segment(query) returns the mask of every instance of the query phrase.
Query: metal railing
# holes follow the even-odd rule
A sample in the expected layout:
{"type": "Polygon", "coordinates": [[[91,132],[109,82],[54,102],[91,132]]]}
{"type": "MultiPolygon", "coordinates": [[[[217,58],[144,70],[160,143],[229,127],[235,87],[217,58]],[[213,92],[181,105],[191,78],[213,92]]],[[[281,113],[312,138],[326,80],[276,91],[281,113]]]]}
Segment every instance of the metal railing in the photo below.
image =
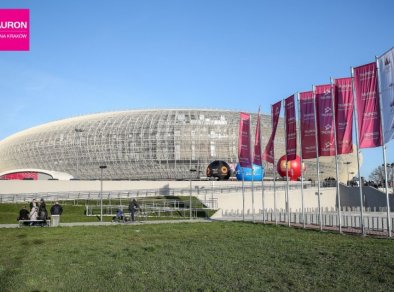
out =
{"type": "MultiPolygon", "coordinates": [[[[242,187],[240,183],[234,184],[229,183],[228,185],[222,186],[216,186],[212,188],[208,187],[195,186],[192,190],[189,188],[179,188],[157,189],[130,190],[110,191],[103,192],[103,199],[109,200],[118,199],[126,199],[144,197],[171,196],[189,196],[191,191],[193,196],[197,196],[201,195],[208,196],[212,194],[222,194],[238,192],[238,193],[242,192],[242,187]]],[[[36,192],[17,194],[0,194],[0,203],[30,202],[31,200],[43,198],[44,200],[51,201],[62,200],[60,201],[71,200],[83,200],[100,199],[100,191],[88,191],[84,192],[36,192]]],[[[289,190],[296,190],[301,188],[301,182],[292,182],[289,186],[289,190]]],[[[286,188],[286,182],[277,182],[276,187],[276,191],[284,191],[286,188]]],[[[274,191],[274,186],[270,183],[264,183],[264,191],[274,191]]],[[[262,187],[261,183],[255,181],[254,186],[254,191],[261,191],[262,187]]],[[[244,191],[251,191],[251,183],[245,183],[244,191]]],[[[311,188],[311,184],[309,181],[304,183],[304,188],[311,188]]]]}
{"type": "MultiPolygon", "coordinates": [[[[320,226],[319,214],[318,210],[308,211],[304,211],[304,219],[300,211],[287,213],[285,210],[281,209],[276,212],[272,209],[265,210],[265,213],[260,209],[256,215],[255,213],[255,217],[259,222],[264,221],[268,223],[288,224],[289,220],[289,215],[290,213],[290,225],[303,225],[305,221],[306,226],[320,226]]],[[[366,233],[371,232],[378,232],[387,233],[387,212],[378,212],[364,211],[363,216],[364,226],[366,233]]],[[[345,211],[341,212],[341,216],[342,228],[347,229],[361,229],[361,216],[359,210],[354,210],[352,211],[345,211]]],[[[322,210],[322,226],[326,229],[336,230],[339,229],[339,217],[337,211],[327,211],[322,210]]],[[[242,210],[222,210],[222,214],[223,218],[233,219],[237,220],[242,219],[242,210]]],[[[245,219],[249,221],[253,219],[250,210],[246,210],[245,215],[245,219]]],[[[394,212],[390,214],[391,221],[391,226],[394,226],[394,212]]]]}

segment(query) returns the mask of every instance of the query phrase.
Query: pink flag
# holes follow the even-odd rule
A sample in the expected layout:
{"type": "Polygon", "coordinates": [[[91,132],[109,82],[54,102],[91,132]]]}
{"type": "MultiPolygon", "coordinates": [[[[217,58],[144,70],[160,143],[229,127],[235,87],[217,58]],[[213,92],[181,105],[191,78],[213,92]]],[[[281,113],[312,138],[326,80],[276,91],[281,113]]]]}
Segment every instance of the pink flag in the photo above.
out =
{"type": "Polygon", "coordinates": [[[315,87],[315,98],[317,114],[318,141],[319,149],[319,156],[335,156],[335,145],[334,120],[332,99],[331,84],[327,84],[325,85],[320,85],[315,87]]]}
{"type": "Polygon", "coordinates": [[[300,117],[302,148],[302,158],[307,159],[316,158],[316,142],[315,137],[316,133],[315,128],[315,115],[314,106],[313,91],[307,92],[300,92],[300,117]]]}
{"type": "Polygon", "coordinates": [[[352,131],[353,127],[353,103],[352,78],[340,78],[335,80],[335,107],[336,128],[337,144],[337,154],[347,154],[353,152],[352,131]]]}
{"type": "Polygon", "coordinates": [[[368,148],[377,147],[382,145],[382,139],[380,123],[380,114],[378,90],[377,79],[377,67],[375,62],[354,68],[354,82],[357,110],[358,123],[359,141],[359,148],[368,148]]]}
{"type": "Polygon", "coordinates": [[[280,113],[281,105],[281,101],[278,102],[271,106],[272,126],[272,130],[270,138],[266,146],[263,156],[263,160],[268,161],[266,162],[274,163],[274,141],[280,113]]]}
{"type": "Polygon", "coordinates": [[[246,113],[241,112],[240,115],[239,137],[238,146],[238,156],[239,162],[241,167],[245,167],[250,168],[251,166],[251,159],[250,126],[250,115],[246,113]]]}
{"type": "Polygon", "coordinates": [[[294,95],[291,96],[285,99],[285,103],[286,131],[286,150],[287,160],[292,160],[296,159],[297,143],[296,121],[295,110],[295,106],[294,95]]]}
{"type": "Polygon", "coordinates": [[[258,116],[256,126],[255,136],[254,151],[254,158],[253,163],[260,166],[262,165],[261,148],[261,144],[260,125],[260,107],[259,109],[258,116]]]}

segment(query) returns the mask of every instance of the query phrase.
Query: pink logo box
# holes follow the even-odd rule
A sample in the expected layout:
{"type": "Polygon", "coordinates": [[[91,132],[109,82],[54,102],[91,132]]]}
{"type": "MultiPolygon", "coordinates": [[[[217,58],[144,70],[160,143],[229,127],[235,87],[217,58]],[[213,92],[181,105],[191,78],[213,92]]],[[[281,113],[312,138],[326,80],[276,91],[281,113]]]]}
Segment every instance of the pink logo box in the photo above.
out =
{"type": "Polygon", "coordinates": [[[30,38],[29,33],[30,28],[29,15],[29,9],[0,9],[0,51],[29,51],[30,38]]]}

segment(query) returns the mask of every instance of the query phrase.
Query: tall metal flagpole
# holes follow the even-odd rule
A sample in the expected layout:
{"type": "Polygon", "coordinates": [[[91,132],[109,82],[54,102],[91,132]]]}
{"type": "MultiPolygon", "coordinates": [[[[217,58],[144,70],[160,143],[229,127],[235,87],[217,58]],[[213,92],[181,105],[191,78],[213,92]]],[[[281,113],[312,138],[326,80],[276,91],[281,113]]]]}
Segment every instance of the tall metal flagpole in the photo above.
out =
{"type": "MultiPolygon", "coordinates": [[[[255,223],[254,210],[254,177],[253,160],[253,156],[250,157],[252,158],[251,165],[251,176],[252,174],[251,183],[252,199],[252,219],[253,223],[255,223]]],[[[252,124],[252,119],[250,117],[250,129],[252,124]]],[[[251,139],[251,135],[249,135],[250,140],[251,139]]],[[[251,146],[251,143],[250,144],[251,146]]],[[[252,150],[252,147],[251,148],[252,150]]]]}
{"type": "Polygon", "coordinates": [[[383,116],[382,101],[381,78],[379,68],[379,62],[377,58],[376,59],[377,69],[378,74],[378,78],[379,100],[379,104],[381,120],[381,126],[382,138],[383,144],[382,142],[383,158],[384,163],[385,183],[386,202],[387,208],[387,229],[388,237],[390,238],[392,237],[391,230],[390,208],[390,206],[388,188],[388,180],[387,169],[386,150],[385,139],[384,135],[383,116]]]}
{"type": "Polygon", "coordinates": [[[299,133],[300,149],[300,153],[301,181],[301,192],[302,216],[303,228],[305,228],[305,220],[304,201],[304,190],[303,192],[304,186],[304,177],[302,151],[302,145],[301,126],[301,118],[300,99],[300,95],[301,94],[297,93],[297,101],[299,117],[299,133]]]}
{"type": "Polygon", "coordinates": [[[342,227],[341,208],[341,200],[339,184],[339,180],[338,161],[337,140],[336,116],[335,113],[335,86],[333,80],[333,78],[330,78],[331,86],[332,109],[334,125],[334,138],[335,154],[336,174],[336,187],[338,203],[338,216],[339,232],[342,233],[342,227]]]}
{"type": "Polygon", "coordinates": [[[290,226],[290,222],[289,195],[289,189],[288,170],[288,165],[287,146],[287,135],[286,130],[287,132],[286,116],[287,118],[286,105],[285,100],[282,100],[283,105],[284,109],[284,135],[285,146],[286,166],[286,181],[285,200],[285,208],[288,218],[288,226],[290,226]]]}
{"type": "Polygon", "coordinates": [[[262,185],[262,205],[263,223],[265,223],[266,222],[265,217],[265,205],[264,188],[264,181],[265,169],[264,172],[264,176],[263,173],[263,165],[261,165],[262,177],[261,181],[262,185]]]}
{"type": "Polygon", "coordinates": [[[355,123],[355,134],[356,138],[357,154],[357,162],[359,181],[359,185],[360,205],[360,215],[361,227],[362,235],[365,236],[365,232],[363,216],[363,197],[362,186],[360,169],[359,154],[359,147],[358,126],[358,118],[356,100],[356,94],[354,82],[354,69],[352,66],[351,68],[352,85],[353,93],[353,99],[355,123]]]}
{"type": "Polygon", "coordinates": [[[253,223],[255,223],[255,219],[254,212],[255,211],[254,206],[254,175],[253,162],[251,165],[252,170],[251,174],[252,172],[252,179],[251,183],[252,191],[252,217],[253,223]]]}
{"type": "Polygon", "coordinates": [[[243,206],[242,213],[243,221],[245,221],[245,196],[244,191],[245,193],[244,186],[244,169],[241,165],[240,167],[242,172],[242,196],[243,206]]]}
{"type": "Polygon", "coordinates": [[[320,173],[319,156],[318,137],[317,118],[317,110],[316,103],[315,90],[315,86],[312,86],[312,94],[314,105],[314,114],[315,134],[315,145],[316,153],[317,167],[318,187],[318,199],[319,217],[319,221],[320,229],[322,232],[322,214],[321,209],[320,190],[320,173]]]}
{"type": "MultiPolygon", "coordinates": [[[[265,204],[264,199],[265,201],[264,194],[264,185],[263,180],[264,182],[263,168],[262,159],[261,138],[261,132],[259,128],[259,136],[260,142],[259,140],[260,150],[260,154],[261,170],[262,176],[261,180],[262,186],[262,207],[263,223],[265,223],[265,204]]],[[[259,116],[260,114],[260,105],[259,107],[259,116]]],[[[259,125],[261,129],[260,122],[259,124],[259,125]]],[[[260,119],[260,115],[258,118],[260,119]]]]}
{"type": "MultiPolygon", "coordinates": [[[[273,143],[272,151],[273,159],[273,176],[274,194],[274,207],[275,221],[275,225],[279,224],[278,223],[276,201],[276,183],[275,166],[275,153],[274,140],[273,143]]],[[[271,106],[271,115],[272,115],[271,120],[272,128],[274,125],[273,108],[272,104],[271,106]]]]}

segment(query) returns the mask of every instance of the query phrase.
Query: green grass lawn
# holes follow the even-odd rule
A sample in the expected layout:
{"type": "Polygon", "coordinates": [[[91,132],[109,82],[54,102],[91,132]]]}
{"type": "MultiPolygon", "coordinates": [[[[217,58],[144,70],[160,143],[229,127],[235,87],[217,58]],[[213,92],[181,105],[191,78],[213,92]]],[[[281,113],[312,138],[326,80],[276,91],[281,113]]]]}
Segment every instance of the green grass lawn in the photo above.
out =
{"type": "MultiPolygon", "coordinates": [[[[61,217],[61,222],[65,223],[74,222],[95,222],[99,221],[99,217],[91,216],[85,216],[85,204],[99,206],[100,202],[96,200],[82,200],[74,201],[68,201],[60,202],[63,207],[64,211],[61,217]]],[[[188,207],[189,203],[189,196],[162,196],[160,197],[156,197],[138,198],[140,203],[144,202],[149,203],[155,202],[157,204],[165,200],[182,202],[185,207],[185,211],[169,213],[163,213],[157,214],[151,213],[149,218],[140,218],[146,220],[178,219],[184,219],[189,217],[189,211],[188,207]],[[168,218],[169,214],[172,217],[168,218]]],[[[19,210],[25,205],[29,211],[29,203],[6,203],[4,204],[0,204],[0,224],[16,224],[18,223],[16,219],[19,214],[19,210]]],[[[198,217],[203,218],[211,216],[215,211],[202,211],[198,212],[198,217]]],[[[199,208],[203,207],[202,203],[196,198],[192,196],[192,204],[193,208],[199,208]]],[[[115,205],[120,204],[120,201],[112,199],[114,200],[103,200],[103,205],[115,205]]],[[[113,217],[109,216],[103,216],[103,221],[111,221],[113,217]]],[[[46,202],[48,212],[49,212],[53,202],[46,202]]],[[[121,202],[124,205],[128,206],[129,200],[123,199],[121,202]]]]}
{"type": "Polygon", "coordinates": [[[7,291],[238,291],[303,290],[322,291],[332,290],[353,291],[388,291],[394,288],[394,240],[366,238],[259,224],[213,222],[209,223],[189,223],[142,225],[127,225],[88,227],[79,227],[0,229],[0,291],[7,291]]]}

